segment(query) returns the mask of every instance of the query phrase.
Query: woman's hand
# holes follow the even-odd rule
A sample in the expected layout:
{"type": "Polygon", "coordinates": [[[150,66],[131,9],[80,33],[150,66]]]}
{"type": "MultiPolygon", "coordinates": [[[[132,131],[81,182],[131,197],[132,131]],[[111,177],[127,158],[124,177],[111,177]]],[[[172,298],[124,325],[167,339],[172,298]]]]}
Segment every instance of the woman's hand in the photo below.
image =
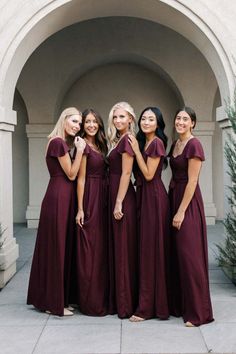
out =
{"type": "Polygon", "coordinates": [[[136,155],[139,151],[139,145],[137,139],[131,134],[128,135],[128,140],[132,148],[132,149],[136,155]]]}
{"type": "Polygon", "coordinates": [[[183,211],[177,211],[177,212],[174,217],[172,222],[172,226],[178,229],[178,230],[180,229],[185,216],[185,212],[183,211]]]}
{"type": "Polygon", "coordinates": [[[84,222],[84,212],[83,210],[79,210],[76,216],[76,223],[81,227],[83,226],[84,222]]]}
{"type": "Polygon", "coordinates": [[[75,137],[74,143],[77,149],[77,151],[82,152],[84,151],[86,144],[86,142],[81,137],[77,136],[78,137],[75,137]]]}
{"type": "Polygon", "coordinates": [[[122,208],[122,202],[120,202],[116,201],[116,202],[113,214],[115,219],[117,220],[121,220],[124,214],[123,215],[122,208]]]}

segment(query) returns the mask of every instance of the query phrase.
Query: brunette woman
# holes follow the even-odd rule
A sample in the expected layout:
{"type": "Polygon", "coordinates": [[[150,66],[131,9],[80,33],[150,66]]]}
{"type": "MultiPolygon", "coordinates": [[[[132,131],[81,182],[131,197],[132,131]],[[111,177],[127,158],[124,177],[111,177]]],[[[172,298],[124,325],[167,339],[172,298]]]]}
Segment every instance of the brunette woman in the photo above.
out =
{"type": "Polygon", "coordinates": [[[190,107],[184,107],[176,112],[174,123],[178,138],[173,144],[169,153],[172,172],[172,177],[169,192],[172,222],[172,231],[171,235],[172,247],[171,261],[172,265],[172,272],[171,283],[172,287],[171,296],[172,300],[171,307],[171,313],[177,316],[182,316],[186,326],[191,327],[211,322],[213,321],[212,309],[209,289],[208,266],[208,255],[206,225],[203,202],[198,182],[202,161],[204,161],[204,154],[202,146],[199,140],[193,136],[192,131],[196,124],[196,114],[190,107]]]}
{"type": "Polygon", "coordinates": [[[82,119],[82,126],[81,135],[86,142],[86,146],[82,160],[78,178],[77,192],[78,200],[78,212],[76,218],[78,224],[77,239],[77,275],[78,303],[80,311],[86,315],[99,316],[107,315],[108,303],[108,264],[107,229],[107,204],[106,181],[107,164],[106,163],[107,147],[103,122],[99,114],[92,109],[88,109],[83,112],[82,119]]]}
{"type": "Polygon", "coordinates": [[[32,304],[38,309],[52,314],[61,316],[74,314],[68,308],[70,269],[70,259],[72,240],[74,234],[75,224],[75,210],[74,181],[78,173],[85,143],[81,138],[75,136],[80,129],[81,119],[81,114],[77,109],[72,107],[64,110],[61,115],[53,131],[49,136],[49,142],[47,147],[46,158],[47,165],[50,175],[50,179],[46,193],[42,203],[40,218],[29,283],[27,304],[32,304]],[[74,146],[77,148],[74,158],[70,155],[70,151],[74,146]]]}
{"type": "Polygon", "coordinates": [[[135,115],[132,107],[127,102],[120,102],[113,106],[109,114],[108,129],[108,136],[110,152],[108,157],[109,163],[109,200],[110,222],[110,284],[110,313],[117,311],[119,317],[122,318],[130,317],[137,305],[137,278],[138,274],[137,263],[137,249],[138,243],[136,225],[136,202],[135,191],[130,179],[131,178],[134,155],[133,151],[128,141],[128,133],[134,134],[135,120],[135,115]]]}
{"type": "Polygon", "coordinates": [[[167,192],[161,179],[162,168],[167,165],[165,149],[167,145],[167,138],[164,132],[165,125],[161,111],[156,107],[148,107],[143,110],[138,121],[139,131],[136,138],[130,134],[129,139],[130,144],[135,154],[138,170],[136,173],[137,195],[139,220],[138,224],[140,235],[140,271],[139,294],[139,304],[129,321],[137,322],[156,317],[160,319],[168,319],[169,313],[167,294],[167,272],[166,268],[169,237],[169,204],[167,192]]]}

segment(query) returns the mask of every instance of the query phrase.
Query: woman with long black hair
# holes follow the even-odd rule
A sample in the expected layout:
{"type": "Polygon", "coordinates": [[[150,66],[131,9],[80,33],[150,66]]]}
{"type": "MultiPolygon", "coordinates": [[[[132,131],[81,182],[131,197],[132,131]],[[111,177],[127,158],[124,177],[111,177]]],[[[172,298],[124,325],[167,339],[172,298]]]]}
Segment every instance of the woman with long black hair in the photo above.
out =
{"type": "Polygon", "coordinates": [[[167,279],[166,264],[168,247],[169,229],[169,206],[167,193],[161,178],[162,168],[167,164],[165,155],[165,151],[167,144],[167,138],[164,132],[165,124],[160,110],[156,107],[148,107],[143,110],[138,121],[139,131],[136,138],[129,134],[129,142],[135,154],[138,170],[136,174],[137,194],[137,206],[139,219],[140,245],[140,272],[139,295],[139,303],[134,315],[130,317],[130,321],[137,322],[152,318],[168,319],[169,315],[167,292],[167,279]]]}

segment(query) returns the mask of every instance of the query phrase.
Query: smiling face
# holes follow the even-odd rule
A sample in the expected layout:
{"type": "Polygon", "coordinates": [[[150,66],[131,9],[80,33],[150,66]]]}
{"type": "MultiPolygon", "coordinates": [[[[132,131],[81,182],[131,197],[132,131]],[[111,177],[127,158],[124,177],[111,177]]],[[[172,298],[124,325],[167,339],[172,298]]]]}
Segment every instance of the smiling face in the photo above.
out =
{"type": "Polygon", "coordinates": [[[140,127],[142,131],[144,134],[148,134],[155,133],[155,132],[157,128],[157,120],[155,115],[153,111],[152,113],[152,110],[148,110],[144,112],[140,120],[140,127]]]}
{"type": "Polygon", "coordinates": [[[129,131],[129,125],[132,121],[132,119],[128,112],[123,109],[119,108],[120,109],[116,109],[113,114],[113,123],[118,132],[122,135],[123,134],[129,131]]]}
{"type": "Polygon", "coordinates": [[[65,136],[74,136],[80,131],[80,127],[81,125],[82,119],[81,115],[77,114],[76,114],[68,116],[65,120],[64,126],[65,132],[65,136]]]}
{"type": "Polygon", "coordinates": [[[99,125],[96,118],[95,117],[92,113],[89,113],[86,117],[84,121],[84,126],[83,128],[86,136],[94,137],[97,133],[99,129],[99,125]]]}
{"type": "Polygon", "coordinates": [[[175,124],[176,132],[181,135],[187,135],[191,134],[192,129],[194,128],[195,122],[193,121],[188,113],[184,111],[181,111],[176,115],[175,120],[175,124]]]}

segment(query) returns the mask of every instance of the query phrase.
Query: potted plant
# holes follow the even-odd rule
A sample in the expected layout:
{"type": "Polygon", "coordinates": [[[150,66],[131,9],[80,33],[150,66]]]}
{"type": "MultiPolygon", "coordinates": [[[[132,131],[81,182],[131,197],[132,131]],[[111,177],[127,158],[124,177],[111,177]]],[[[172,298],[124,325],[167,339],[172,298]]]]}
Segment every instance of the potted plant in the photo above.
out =
{"type": "Polygon", "coordinates": [[[225,229],[226,237],[223,244],[216,245],[218,249],[218,253],[217,257],[219,264],[230,279],[236,286],[236,91],[235,93],[233,103],[228,102],[226,106],[226,112],[231,123],[232,127],[232,134],[228,134],[228,141],[226,142],[224,150],[229,169],[228,173],[231,178],[230,195],[228,199],[230,206],[230,210],[223,222],[225,229]]]}

